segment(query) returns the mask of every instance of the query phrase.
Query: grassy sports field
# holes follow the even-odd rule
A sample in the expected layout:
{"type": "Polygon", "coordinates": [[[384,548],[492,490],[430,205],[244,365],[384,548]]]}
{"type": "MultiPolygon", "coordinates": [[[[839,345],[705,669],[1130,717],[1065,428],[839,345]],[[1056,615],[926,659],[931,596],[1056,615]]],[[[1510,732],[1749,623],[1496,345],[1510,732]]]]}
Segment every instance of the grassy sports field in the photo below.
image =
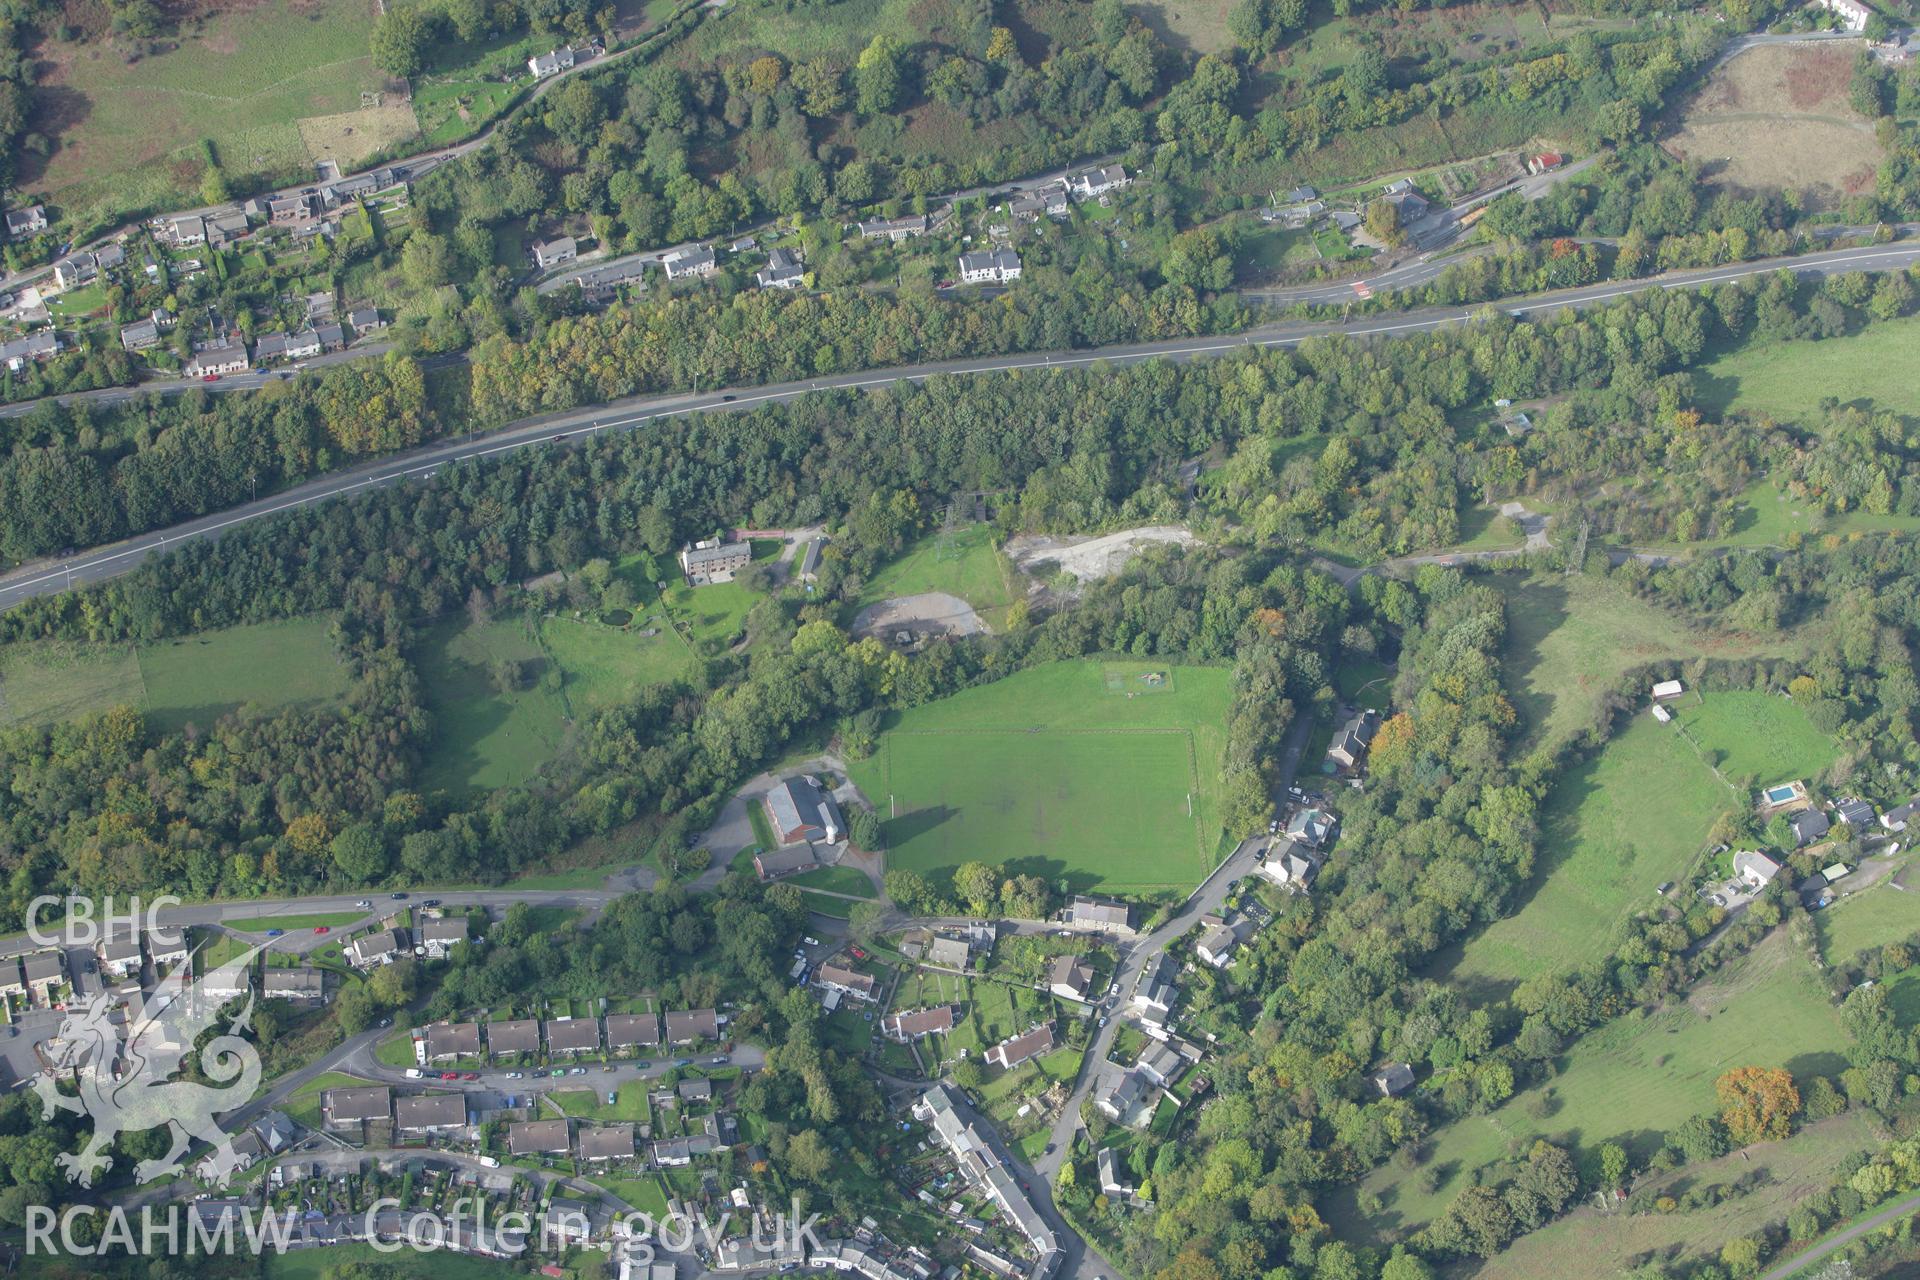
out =
{"type": "Polygon", "coordinates": [[[995,549],[992,528],[982,525],[966,529],[944,544],[937,534],[920,541],[903,556],[878,570],[866,585],[855,607],[861,607],[890,598],[942,591],[962,598],[974,607],[993,630],[1004,627],[1006,611],[1020,591],[1014,571],[995,549]]]}
{"type": "Polygon", "coordinates": [[[42,171],[29,170],[26,187],[46,193],[82,224],[104,221],[123,209],[178,206],[180,196],[197,196],[204,163],[203,140],[211,140],[224,172],[237,185],[257,176],[311,176],[311,155],[297,122],[361,111],[363,92],[380,92],[385,86],[368,53],[375,8],[365,0],[269,0],[261,5],[227,8],[183,29],[175,46],[131,61],[110,41],[95,36],[79,42],[51,41],[40,53],[49,69],[41,78],[42,114],[36,125],[60,142],[42,171]]]}
{"type": "Polygon", "coordinates": [[[1017,872],[1067,880],[1076,889],[1139,891],[1190,887],[1211,870],[1220,829],[1217,780],[1230,694],[1227,670],[1088,660],[1046,665],[908,712],[891,727],[874,758],[853,765],[853,777],[887,820],[889,864],[937,876],[970,859],[1005,861],[1017,872]]]}
{"type": "Polygon", "coordinates": [[[161,729],[175,730],[190,722],[207,728],[222,715],[248,705],[270,710],[297,704],[334,703],[347,688],[347,674],[327,636],[331,615],[316,615],[306,618],[241,626],[139,646],[41,642],[0,647],[0,725],[52,722],[95,713],[117,705],[131,705],[147,713],[161,729]]]}
{"type": "Polygon", "coordinates": [[[1594,722],[1601,695],[1625,669],[1670,657],[1735,658],[1797,652],[1798,641],[1794,635],[1763,637],[1706,631],[1635,597],[1618,585],[1590,578],[1555,576],[1494,578],[1507,597],[1508,635],[1503,655],[1516,705],[1532,736],[1545,745],[1566,740],[1594,722]]]}
{"type": "Polygon", "coordinates": [[[1664,1133],[1694,1114],[1716,1110],[1713,1082],[1730,1068],[1748,1065],[1787,1067],[1800,1080],[1845,1069],[1838,1016],[1808,963],[1783,934],[1776,934],[1726,971],[1706,982],[1685,1001],[1646,1017],[1619,1018],[1580,1039],[1562,1061],[1564,1068],[1550,1084],[1522,1093],[1487,1115],[1473,1116],[1435,1131],[1426,1165],[1445,1172],[1433,1192],[1420,1191],[1418,1172],[1389,1164],[1374,1171],[1358,1187],[1382,1196],[1385,1208],[1371,1220],[1358,1212],[1355,1188],[1346,1189],[1330,1201],[1330,1216],[1344,1238],[1393,1228],[1412,1229],[1432,1219],[1454,1199],[1476,1171],[1503,1160],[1512,1145],[1540,1136],[1571,1141],[1590,1151],[1604,1141],[1619,1141],[1641,1159],[1650,1154],[1664,1133]]]}

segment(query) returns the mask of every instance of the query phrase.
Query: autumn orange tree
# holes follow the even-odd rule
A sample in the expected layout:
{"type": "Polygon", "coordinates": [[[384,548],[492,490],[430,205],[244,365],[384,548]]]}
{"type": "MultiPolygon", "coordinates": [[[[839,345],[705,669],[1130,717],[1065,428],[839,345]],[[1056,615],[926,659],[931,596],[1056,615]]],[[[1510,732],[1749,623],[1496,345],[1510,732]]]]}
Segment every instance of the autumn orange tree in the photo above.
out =
{"type": "Polygon", "coordinates": [[[1783,1069],[1748,1066],[1724,1073],[1716,1082],[1716,1092],[1723,1106],[1723,1120],[1731,1136],[1741,1144],[1788,1137],[1793,1118],[1801,1109],[1801,1099],[1791,1075],[1783,1069]]]}

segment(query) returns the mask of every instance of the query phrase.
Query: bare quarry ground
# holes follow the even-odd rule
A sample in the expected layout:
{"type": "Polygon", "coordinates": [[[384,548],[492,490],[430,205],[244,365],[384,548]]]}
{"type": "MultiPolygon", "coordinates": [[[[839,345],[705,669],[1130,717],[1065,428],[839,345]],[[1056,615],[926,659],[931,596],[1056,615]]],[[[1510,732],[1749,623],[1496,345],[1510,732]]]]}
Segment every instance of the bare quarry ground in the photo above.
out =
{"type": "Polygon", "coordinates": [[[985,633],[988,629],[973,607],[961,598],[947,593],[934,592],[888,599],[862,609],[854,619],[853,632],[856,636],[875,636],[891,642],[900,632],[910,633],[917,638],[930,635],[964,636],[985,633]]]}
{"type": "Polygon", "coordinates": [[[1852,108],[1847,91],[1857,47],[1850,41],[1826,45],[1763,46],[1745,51],[1718,69],[1685,111],[1680,129],[1666,145],[1679,158],[1701,163],[1710,183],[1740,190],[1798,190],[1820,204],[1871,189],[1882,151],[1874,136],[1873,123],[1852,108]]]}
{"type": "Polygon", "coordinates": [[[1198,540],[1183,526],[1146,526],[1097,537],[1077,536],[1023,535],[1010,539],[1004,550],[1023,573],[1037,577],[1062,569],[1083,582],[1098,580],[1117,573],[1145,547],[1167,543],[1190,545],[1198,540]]]}

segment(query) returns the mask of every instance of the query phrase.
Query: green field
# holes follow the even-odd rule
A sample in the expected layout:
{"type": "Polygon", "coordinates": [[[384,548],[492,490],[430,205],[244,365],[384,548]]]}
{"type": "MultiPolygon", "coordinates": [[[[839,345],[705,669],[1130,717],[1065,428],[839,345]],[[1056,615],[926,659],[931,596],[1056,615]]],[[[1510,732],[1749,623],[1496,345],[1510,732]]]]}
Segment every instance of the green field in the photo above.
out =
{"type": "Polygon", "coordinates": [[[1706,409],[1771,415],[1782,420],[1802,420],[1818,414],[1820,402],[1831,397],[1845,403],[1868,401],[1909,417],[1920,413],[1920,404],[1910,372],[1911,355],[1920,341],[1920,316],[1874,324],[1856,334],[1834,339],[1749,344],[1700,367],[1695,373],[1699,403],[1706,409]]]}
{"type": "Polygon", "coordinates": [[[1731,1194],[1720,1204],[1691,1211],[1599,1214],[1587,1207],[1519,1238],[1475,1272],[1475,1280],[1614,1280],[1634,1272],[1636,1259],[1647,1257],[1703,1257],[1717,1253],[1726,1241],[1755,1234],[1780,1222],[1808,1192],[1840,1181],[1846,1160],[1879,1146],[1871,1112],[1858,1109],[1802,1129],[1790,1141],[1759,1145],[1673,1174],[1660,1189],[1677,1194],[1684,1190],[1728,1186],[1731,1194]]]}
{"type": "Polygon", "coordinates": [[[850,895],[861,898],[874,897],[872,883],[864,873],[850,866],[826,866],[789,877],[785,882],[805,888],[850,895]]]}
{"type": "Polygon", "coordinates": [[[1390,1164],[1375,1170],[1359,1186],[1383,1197],[1383,1212],[1369,1220],[1359,1213],[1352,1187],[1332,1199],[1329,1214],[1342,1236],[1411,1228],[1430,1220],[1458,1195],[1476,1171],[1505,1158],[1511,1146],[1543,1136],[1591,1150],[1607,1140],[1619,1141],[1640,1159],[1650,1154],[1666,1132],[1694,1114],[1717,1110],[1712,1084],[1725,1070],[1744,1065],[1787,1066],[1799,1080],[1845,1068],[1838,1016],[1808,963],[1783,934],[1776,934],[1681,1003],[1648,1016],[1617,1019],[1582,1038],[1561,1061],[1563,1068],[1550,1084],[1522,1093],[1489,1114],[1470,1117],[1435,1131],[1427,1164],[1445,1172],[1433,1193],[1420,1192],[1416,1173],[1390,1164]],[[1550,1091],[1545,1107],[1537,1098],[1550,1091]]]}
{"type": "Polygon", "coordinates": [[[463,619],[443,621],[424,632],[413,658],[435,726],[435,740],[422,779],[423,789],[462,792],[511,785],[529,779],[556,752],[564,733],[564,710],[558,694],[545,683],[547,661],[520,618],[499,618],[477,627],[463,619]],[[492,664],[503,659],[524,662],[533,674],[529,687],[502,694],[491,679],[492,664]]]}
{"type": "Polygon", "coordinates": [[[1718,691],[1700,696],[1688,695],[1675,709],[1676,721],[1691,735],[1728,779],[1753,778],[1758,786],[1796,779],[1811,779],[1825,770],[1836,757],[1835,743],[1812,724],[1798,704],[1776,695],[1753,691],[1718,691]]]}
{"type": "Polygon", "coordinates": [[[283,621],[246,625],[138,646],[39,642],[0,649],[0,724],[49,722],[95,713],[119,704],[141,708],[162,731],[176,731],[190,722],[207,729],[221,716],[245,706],[273,710],[294,705],[332,705],[348,687],[348,675],[329,638],[330,614],[283,621]]]}
{"type": "Polygon", "coordinates": [[[526,1274],[524,1267],[508,1261],[487,1259],[448,1250],[425,1251],[412,1249],[389,1251],[366,1244],[344,1244],[325,1247],[267,1251],[262,1255],[261,1274],[265,1280],[320,1280],[338,1269],[361,1268],[378,1273],[425,1280],[503,1280],[511,1276],[526,1274]]]}
{"type": "Polygon", "coordinates": [[[1552,746],[1576,735],[1595,722],[1602,697],[1627,669],[1661,659],[1691,657],[1714,659],[1777,655],[1798,650],[1792,635],[1764,637],[1705,631],[1632,595],[1623,586],[1600,579],[1556,576],[1495,578],[1507,598],[1508,634],[1503,656],[1517,708],[1536,741],[1552,746]]]}
{"type": "Polygon", "coordinates": [[[669,627],[658,627],[659,634],[648,638],[637,633],[648,628],[642,618],[625,630],[593,620],[578,620],[568,617],[550,617],[541,620],[540,639],[564,675],[564,693],[575,715],[584,715],[629,699],[638,687],[671,681],[689,672],[695,659],[684,641],[669,627]]]}
{"type": "Polygon", "coordinates": [[[1658,884],[1681,879],[1703,848],[1715,818],[1738,803],[1679,735],[1646,716],[1638,716],[1597,757],[1573,768],[1554,787],[1541,809],[1539,851],[1530,894],[1516,913],[1488,926],[1468,942],[1451,970],[1452,979],[1472,985],[1506,986],[1547,971],[1569,969],[1608,952],[1616,926],[1635,910],[1654,903],[1658,884]]]}
{"type": "Polygon", "coordinates": [[[863,607],[891,598],[939,591],[960,597],[975,608],[992,630],[1004,629],[1007,608],[1019,597],[1016,575],[996,549],[992,527],[981,525],[961,531],[948,541],[935,534],[920,541],[903,556],[880,569],[867,581],[856,605],[863,607]]]}
{"type": "Polygon", "coordinates": [[[357,111],[364,92],[384,87],[368,52],[374,11],[362,0],[268,0],[261,5],[226,8],[181,29],[177,42],[154,42],[158,51],[133,60],[115,42],[95,36],[76,43],[51,41],[38,52],[45,68],[36,89],[47,97],[54,118],[39,125],[59,142],[45,166],[29,165],[22,187],[47,194],[70,220],[97,225],[128,209],[177,207],[183,195],[198,200],[203,138],[211,140],[228,179],[238,186],[257,176],[311,177],[310,156],[297,124],[300,119],[357,111]]]}
{"type": "Polygon", "coordinates": [[[855,781],[887,819],[889,864],[926,873],[943,872],[973,858],[1007,862],[1015,871],[1068,880],[1075,890],[1096,886],[1129,891],[1190,887],[1211,870],[1221,824],[1217,790],[1230,678],[1227,670],[1081,661],[1045,665],[907,712],[889,729],[876,756],[851,767],[855,781]],[[1151,671],[1171,677],[1156,690],[1138,679],[1151,671]]]}

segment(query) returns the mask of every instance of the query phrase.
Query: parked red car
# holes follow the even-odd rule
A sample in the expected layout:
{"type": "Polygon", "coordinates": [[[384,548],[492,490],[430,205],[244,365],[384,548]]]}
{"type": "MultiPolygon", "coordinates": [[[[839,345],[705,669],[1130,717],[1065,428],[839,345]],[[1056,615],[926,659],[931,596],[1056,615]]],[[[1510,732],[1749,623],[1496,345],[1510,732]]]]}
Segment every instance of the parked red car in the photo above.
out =
{"type": "Polygon", "coordinates": [[[203,376],[202,381],[206,383],[211,383],[220,381],[222,375],[216,374],[208,374],[203,376]]]}
{"type": "Polygon", "coordinates": [[[324,925],[314,927],[313,933],[320,935],[330,934],[330,926],[324,925]]]}
{"type": "Polygon", "coordinates": [[[441,1073],[440,1079],[447,1082],[456,1081],[460,1078],[459,1073],[450,1071],[441,1073]]]}
{"type": "Polygon", "coordinates": [[[470,1071],[463,1074],[462,1079],[469,1082],[478,1081],[480,1077],[479,1073],[470,1071]]]}

